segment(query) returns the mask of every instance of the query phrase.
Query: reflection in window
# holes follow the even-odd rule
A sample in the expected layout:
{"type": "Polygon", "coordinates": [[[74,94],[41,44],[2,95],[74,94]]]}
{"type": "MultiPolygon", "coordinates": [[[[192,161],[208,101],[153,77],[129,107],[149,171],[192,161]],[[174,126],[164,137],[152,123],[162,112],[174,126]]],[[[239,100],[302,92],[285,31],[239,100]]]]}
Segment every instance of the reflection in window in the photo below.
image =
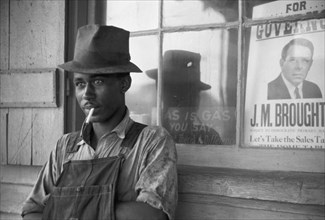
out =
{"type": "Polygon", "coordinates": [[[215,29],[215,30],[169,33],[165,34],[163,45],[164,50],[162,72],[162,88],[163,124],[170,132],[178,143],[214,145],[221,144],[235,144],[235,127],[236,121],[235,112],[235,106],[228,105],[235,100],[228,101],[232,97],[229,93],[229,87],[235,90],[236,86],[237,80],[230,80],[234,74],[236,77],[236,59],[229,59],[228,53],[229,49],[235,46],[237,42],[229,42],[232,38],[226,29],[215,29]]]}
{"type": "MultiPolygon", "coordinates": [[[[198,115],[198,111],[200,103],[200,92],[202,91],[211,89],[211,86],[205,83],[200,80],[200,62],[201,58],[200,54],[183,50],[169,50],[165,52],[163,59],[163,71],[162,78],[163,94],[162,99],[163,105],[163,125],[173,136],[177,143],[213,144],[222,144],[221,138],[217,131],[205,124],[198,115]]],[[[157,70],[152,70],[147,72],[147,75],[151,78],[157,80],[157,70]]]]}

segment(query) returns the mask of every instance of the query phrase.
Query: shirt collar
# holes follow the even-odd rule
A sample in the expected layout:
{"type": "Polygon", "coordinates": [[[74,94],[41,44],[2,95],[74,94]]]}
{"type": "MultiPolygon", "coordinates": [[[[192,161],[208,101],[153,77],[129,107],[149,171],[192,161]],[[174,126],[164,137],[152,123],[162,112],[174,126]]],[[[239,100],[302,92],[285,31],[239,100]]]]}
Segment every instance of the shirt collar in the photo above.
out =
{"type": "Polygon", "coordinates": [[[288,89],[291,96],[293,95],[296,87],[298,87],[299,91],[301,92],[302,90],[303,82],[301,83],[297,86],[295,86],[284,77],[283,73],[281,73],[281,76],[285,84],[288,89]]]}
{"type": "Polygon", "coordinates": [[[132,120],[129,115],[129,110],[127,109],[126,113],[123,119],[122,120],[111,132],[115,132],[119,138],[124,139],[125,137],[126,131],[129,126],[128,126],[132,120]]]}
{"type": "MultiPolygon", "coordinates": [[[[108,132],[102,136],[105,136],[111,133],[113,133],[115,132],[118,137],[122,139],[124,139],[126,134],[126,132],[132,123],[134,121],[130,118],[129,114],[130,115],[128,108],[126,109],[126,113],[124,117],[121,121],[112,131],[108,132]]],[[[91,133],[93,128],[91,123],[90,122],[87,129],[82,129],[80,134],[82,137],[90,137],[91,133]]],[[[83,139],[76,145],[80,145],[79,146],[85,143],[89,143],[89,140],[83,139]]],[[[82,126],[82,128],[85,126],[85,121],[82,126]]]]}

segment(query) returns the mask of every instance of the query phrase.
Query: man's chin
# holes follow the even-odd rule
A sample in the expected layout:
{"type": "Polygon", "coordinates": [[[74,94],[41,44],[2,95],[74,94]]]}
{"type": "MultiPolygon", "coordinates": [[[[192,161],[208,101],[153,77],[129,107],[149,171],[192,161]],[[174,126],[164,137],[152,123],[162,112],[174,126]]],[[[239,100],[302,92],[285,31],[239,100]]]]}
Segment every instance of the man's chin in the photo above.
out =
{"type": "Polygon", "coordinates": [[[301,84],[304,80],[303,78],[294,78],[296,79],[292,80],[292,83],[297,86],[297,85],[301,84]]]}

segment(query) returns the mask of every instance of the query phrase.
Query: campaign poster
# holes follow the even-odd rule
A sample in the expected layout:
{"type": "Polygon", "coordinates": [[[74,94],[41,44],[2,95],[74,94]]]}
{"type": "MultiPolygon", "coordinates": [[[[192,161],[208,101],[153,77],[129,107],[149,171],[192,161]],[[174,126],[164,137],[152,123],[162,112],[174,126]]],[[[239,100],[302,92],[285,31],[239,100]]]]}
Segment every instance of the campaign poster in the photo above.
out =
{"type": "MultiPolygon", "coordinates": [[[[252,27],[249,48],[245,101],[244,138],[244,146],[249,147],[303,149],[325,149],[325,72],[324,61],[325,21],[324,17],[320,19],[302,19],[298,21],[267,22],[252,27]]],[[[277,1],[253,7],[253,19],[258,18],[287,16],[301,14],[324,14],[325,6],[324,1],[277,1]]]]}

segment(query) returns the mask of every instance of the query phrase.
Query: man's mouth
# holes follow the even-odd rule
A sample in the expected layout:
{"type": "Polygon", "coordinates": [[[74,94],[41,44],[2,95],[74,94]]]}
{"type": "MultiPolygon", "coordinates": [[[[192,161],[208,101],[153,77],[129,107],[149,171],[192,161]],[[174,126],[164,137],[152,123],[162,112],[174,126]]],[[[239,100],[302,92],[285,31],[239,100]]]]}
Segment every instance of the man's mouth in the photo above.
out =
{"type": "Polygon", "coordinates": [[[303,75],[299,74],[293,74],[293,77],[297,79],[303,79],[303,75]]]}
{"type": "Polygon", "coordinates": [[[89,102],[85,103],[83,106],[83,109],[88,110],[92,109],[93,108],[97,108],[98,106],[97,105],[93,103],[87,103],[89,102]]]}

